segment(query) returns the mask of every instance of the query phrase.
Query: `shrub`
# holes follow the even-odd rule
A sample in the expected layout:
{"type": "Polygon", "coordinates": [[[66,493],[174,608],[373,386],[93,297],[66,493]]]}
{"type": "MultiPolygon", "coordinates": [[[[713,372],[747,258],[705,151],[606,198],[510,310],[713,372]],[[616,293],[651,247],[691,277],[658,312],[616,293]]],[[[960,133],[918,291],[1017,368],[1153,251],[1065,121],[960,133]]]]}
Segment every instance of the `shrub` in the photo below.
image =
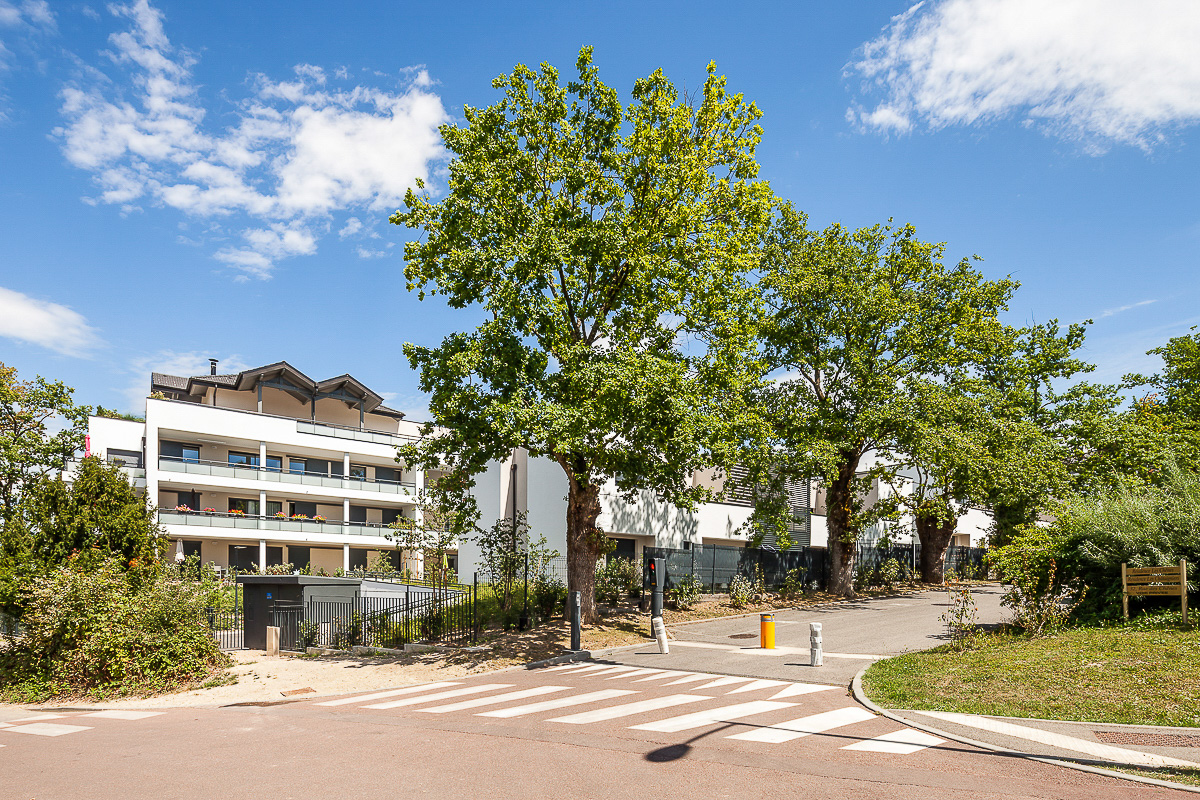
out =
{"type": "Polygon", "coordinates": [[[804,580],[807,570],[804,566],[791,569],[787,573],[780,591],[781,597],[788,598],[798,597],[805,592],[805,582],[804,580]]]}
{"type": "Polygon", "coordinates": [[[701,584],[692,573],[688,573],[675,583],[673,587],[667,590],[666,594],[668,600],[676,610],[689,610],[694,606],[701,593],[701,584]]]}
{"type": "Polygon", "coordinates": [[[639,565],[634,561],[621,558],[609,558],[602,562],[598,562],[596,572],[596,594],[598,599],[609,605],[616,605],[637,592],[641,584],[642,577],[639,565]]]}
{"type": "Polygon", "coordinates": [[[539,615],[544,619],[548,619],[558,614],[565,606],[567,595],[567,588],[561,580],[553,577],[541,576],[534,585],[534,605],[539,615]]]}
{"type": "Polygon", "coordinates": [[[205,609],[209,592],[201,585],[173,580],[167,569],[159,562],[124,572],[117,560],[108,560],[95,569],[85,569],[72,560],[43,578],[35,579],[23,598],[24,611],[21,621],[25,634],[0,655],[0,693],[10,699],[30,701],[56,696],[88,695],[94,697],[167,692],[207,679],[215,669],[230,664],[207,627],[205,609]]]}
{"type": "Polygon", "coordinates": [[[730,581],[729,590],[730,604],[735,608],[742,608],[756,599],[756,589],[755,582],[751,579],[741,575],[737,575],[730,581]]]}
{"type": "Polygon", "coordinates": [[[950,601],[950,607],[938,619],[947,626],[947,634],[956,647],[961,647],[975,632],[977,613],[977,606],[968,585],[964,584],[951,584],[946,585],[950,601]]]}
{"type": "Polygon", "coordinates": [[[901,563],[896,558],[889,558],[882,564],[876,572],[875,581],[876,585],[890,592],[901,578],[903,570],[901,563]]]}

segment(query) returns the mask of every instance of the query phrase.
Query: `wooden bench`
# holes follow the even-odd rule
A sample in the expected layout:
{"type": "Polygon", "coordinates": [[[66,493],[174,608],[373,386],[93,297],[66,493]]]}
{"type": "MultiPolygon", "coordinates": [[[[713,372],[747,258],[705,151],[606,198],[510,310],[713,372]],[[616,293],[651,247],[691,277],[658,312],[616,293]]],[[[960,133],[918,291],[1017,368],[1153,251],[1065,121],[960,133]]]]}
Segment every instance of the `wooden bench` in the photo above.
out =
{"type": "Polygon", "coordinates": [[[1134,596],[1179,596],[1181,600],[1183,623],[1187,625],[1187,584],[1186,561],[1182,559],[1178,566],[1134,568],[1128,568],[1126,564],[1122,563],[1123,604],[1124,618],[1129,619],[1129,597],[1134,596]]]}

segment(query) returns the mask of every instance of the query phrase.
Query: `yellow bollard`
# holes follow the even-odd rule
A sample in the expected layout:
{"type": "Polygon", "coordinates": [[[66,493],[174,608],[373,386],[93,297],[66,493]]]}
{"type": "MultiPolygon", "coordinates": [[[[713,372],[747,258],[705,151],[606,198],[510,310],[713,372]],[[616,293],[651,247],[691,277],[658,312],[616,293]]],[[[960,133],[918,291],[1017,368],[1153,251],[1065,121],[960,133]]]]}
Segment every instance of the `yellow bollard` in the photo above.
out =
{"type": "Polygon", "coordinates": [[[760,615],[760,624],[761,646],[764,649],[775,649],[775,625],[773,613],[764,613],[760,615]]]}

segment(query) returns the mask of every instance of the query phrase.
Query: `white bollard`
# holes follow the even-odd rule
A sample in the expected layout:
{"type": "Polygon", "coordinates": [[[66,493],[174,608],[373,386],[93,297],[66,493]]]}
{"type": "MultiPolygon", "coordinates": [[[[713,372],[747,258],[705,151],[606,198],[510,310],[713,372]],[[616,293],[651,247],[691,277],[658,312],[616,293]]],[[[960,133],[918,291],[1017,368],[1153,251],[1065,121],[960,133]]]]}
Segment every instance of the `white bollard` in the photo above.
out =
{"type": "Polygon", "coordinates": [[[661,654],[669,654],[669,648],[665,626],[662,617],[654,617],[652,620],[652,631],[657,641],[659,648],[661,654]]]}
{"type": "Polygon", "coordinates": [[[823,656],[822,623],[810,623],[810,650],[811,666],[815,667],[819,667],[823,666],[823,656]]]}

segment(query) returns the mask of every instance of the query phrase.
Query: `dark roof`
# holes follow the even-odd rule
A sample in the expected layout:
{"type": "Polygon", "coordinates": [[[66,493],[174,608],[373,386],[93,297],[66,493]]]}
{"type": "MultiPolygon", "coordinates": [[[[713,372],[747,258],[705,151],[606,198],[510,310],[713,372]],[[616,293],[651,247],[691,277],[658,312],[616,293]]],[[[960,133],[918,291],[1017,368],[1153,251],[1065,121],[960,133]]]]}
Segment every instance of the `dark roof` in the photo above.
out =
{"type": "Polygon", "coordinates": [[[202,396],[205,387],[228,387],[242,392],[256,388],[260,381],[273,381],[291,386],[283,389],[299,399],[306,400],[315,393],[331,396],[353,406],[361,402],[366,412],[403,419],[405,413],[382,405],[382,396],[348,374],[316,382],[284,360],[235,374],[221,375],[176,376],[154,372],[151,377],[151,390],[202,396]]]}

